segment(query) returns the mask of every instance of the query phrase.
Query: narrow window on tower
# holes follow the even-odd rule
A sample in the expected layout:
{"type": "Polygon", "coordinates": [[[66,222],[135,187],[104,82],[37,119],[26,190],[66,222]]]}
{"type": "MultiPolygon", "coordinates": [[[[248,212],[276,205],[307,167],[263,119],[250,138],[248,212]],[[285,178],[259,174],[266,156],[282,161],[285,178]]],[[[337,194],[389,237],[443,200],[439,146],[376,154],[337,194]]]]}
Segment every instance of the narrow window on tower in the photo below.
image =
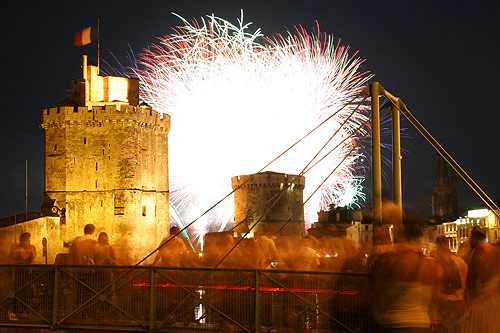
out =
{"type": "Polygon", "coordinates": [[[55,144],[54,147],[54,151],[58,150],[57,149],[57,144],[55,144]]]}
{"type": "Polygon", "coordinates": [[[95,165],[96,171],[98,171],[98,163],[97,161],[95,165]]]}
{"type": "Polygon", "coordinates": [[[86,137],[83,138],[83,143],[86,144],[86,137]]]}
{"type": "Polygon", "coordinates": [[[104,156],[105,154],[105,150],[103,148],[102,153],[104,156]]]}
{"type": "Polygon", "coordinates": [[[142,206],[142,216],[146,216],[146,206],[142,206]]]}
{"type": "Polygon", "coordinates": [[[101,209],[103,206],[103,202],[104,201],[100,200],[101,209]]]}
{"type": "Polygon", "coordinates": [[[95,187],[97,190],[98,183],[97,179],[95,182],[95,187]]]}

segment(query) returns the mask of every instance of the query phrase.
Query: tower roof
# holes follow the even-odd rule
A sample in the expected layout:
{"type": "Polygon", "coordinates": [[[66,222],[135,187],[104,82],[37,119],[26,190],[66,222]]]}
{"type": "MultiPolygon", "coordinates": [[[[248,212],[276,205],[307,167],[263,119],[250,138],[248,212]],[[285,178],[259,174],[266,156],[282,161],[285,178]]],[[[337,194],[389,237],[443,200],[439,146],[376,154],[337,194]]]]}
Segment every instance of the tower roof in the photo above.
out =
{"type": "Polygon", "coordinates": [[[438,160],[436,174],[434,184],[434,186],[449,186],[450,184],[450,179],[448,175],[448,167],[446,162],[441,155],[440,157],[439,155],[438,160]]]}

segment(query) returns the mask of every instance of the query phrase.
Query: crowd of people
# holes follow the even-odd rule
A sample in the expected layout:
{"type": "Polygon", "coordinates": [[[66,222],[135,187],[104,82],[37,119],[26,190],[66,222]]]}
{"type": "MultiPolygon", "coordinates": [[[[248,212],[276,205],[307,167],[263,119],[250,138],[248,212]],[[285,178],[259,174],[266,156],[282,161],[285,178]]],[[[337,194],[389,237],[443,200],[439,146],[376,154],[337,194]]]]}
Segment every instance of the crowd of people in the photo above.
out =
{"type": "MultiPolygon", "coordinates": [[[[96,227],[92,224],[87,224],[84,228],[84,235],[76,237],[72,242],[68,254],[61,253],[56,256],[55,260],[55,264],[84,265],[119,265],[114,248],[109,243],[109,238],[106,232],[101,232],[95,241],[93,234],[96,227]]],[[[37,253],[36,248],[30,243],[32,235],[28,232],[23,232],[20,236],[19,243],[12,246],[7,257],[10,264],[16,264],[25,265],[34,264],[37,253]]]]}
{"type": "MultiPolygon", "coordinates": [[[[203,252],[195,253],[180,236],[182,231],[176,227],[172,227],[168,236],[158,245],[157,252],[152,264],[168,267],[212,267],[244,269],[272,269],[308,271],[322,270],[340,272],[368,273],[371,284],[370,312],[375,330],[383,332],[403,331],[408,332],[500,332],[500,319],[495,315],[500,309],[500,244],[486,243],[486,230],[480,226],[475,226],[472,230],[469,240],[461,245],[457,254],[451,252],[446,236],[438,236],[435,241],[435,248],[428,256],[423,254],[421,249],[422,225],[418,219],[405,218],[404,227],[400,234],[384,238],[394,240],[394,246],[379,246],[383,251],[375,252],[369,257],[362,251],[356,249],[351,241],[341,237],[325,237],[320,239],[310,236],[301,237],[283,236],[277,237],[264,225],[256,231],[253,238],[234,237],[232,233],[217,233],[212,235],[203,252]]],[[[103,231],[94,239],[95,225],[87,224],[84,229],[84,234],[73,239],[68,254],[56,256],[55,264],[82,265],[121,265],[114,249],[110,244],[108,235],[103,231]]],[[[8,257],[13,264],[33,264],[37,255],[35,247],[30,244],[30,233],[25,232],[20,235],[19,244],[11,248],[8,257]]],[[[81,279],[85,281],[86,277],[82,275],[81,279]]]]}
{"type": "Polygon", "coordinates": [[[475,226],[468,241],[463,243],[457,255],[449,250],[448,239],[444,236],[438,236],[435,243],[436,247],[428,257],[422,253],[420,240],[422,233],[417,220],[406,219],[403,234],[397,240],[394,250],[383,253],[374,260],[370,273],[372,281],[371,313],[375,330],[381,332],[500,332],[500,320],[497,315],[500,310],[500,249],[497,245],[486,242],[486,230],[480,226],[475,226]]]}

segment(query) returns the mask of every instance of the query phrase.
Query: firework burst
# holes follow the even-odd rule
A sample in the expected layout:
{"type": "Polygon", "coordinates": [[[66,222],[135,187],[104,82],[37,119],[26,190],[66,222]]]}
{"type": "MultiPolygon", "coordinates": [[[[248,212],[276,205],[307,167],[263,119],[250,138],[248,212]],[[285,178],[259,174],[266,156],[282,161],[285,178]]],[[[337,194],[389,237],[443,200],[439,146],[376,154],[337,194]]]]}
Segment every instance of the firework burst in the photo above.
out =
{"type": "MultiPolygon", "coordinates": [[[[142,99],[159,111],[171,115],[171,131],[169,135],[169,164],[172,223],[182,226],[192,221],[231,190],[230,179],[236,175],[254,173],[320,122],[341,109],[333,118],[294,149],[270,166],[270,170],[286,173],[298,174],[335,131],[339,132],[327,145],[317,159],[324,157],[334,146],[341,145],[306,174],[305,197],[318,186],[337,164],[342,164],[305,206],[306,226],[315,220],[317,211],[324,209],[330,204],[350,204],[362,197],[361,180],[353,176],[354,166],[361,152],[356,148],[352,151],[360,134],[352,135],[357,127],[366,120],[367,111],[365,105],[355,110],[355,103],[343,107],[356,96],[369,78],[358,70],[363,61],[348,54],[349,48],[334,42],[333,37],[318,33],[312,36],[299,26],[295,32],[270,38],[262,36],[259,29],[251,33],[241,17],[236,26],[212,15],[198,22],[189,22],[181,18],[183,25],[175,29],[175,33],[161,38],[145,52],[139,62],[142,67],[134,73],[140,79],[142,99]]],[[[222,230],[232,223],[234,209],[232,200],[226,200],[197,222],[193,234],[222,230]]]]}

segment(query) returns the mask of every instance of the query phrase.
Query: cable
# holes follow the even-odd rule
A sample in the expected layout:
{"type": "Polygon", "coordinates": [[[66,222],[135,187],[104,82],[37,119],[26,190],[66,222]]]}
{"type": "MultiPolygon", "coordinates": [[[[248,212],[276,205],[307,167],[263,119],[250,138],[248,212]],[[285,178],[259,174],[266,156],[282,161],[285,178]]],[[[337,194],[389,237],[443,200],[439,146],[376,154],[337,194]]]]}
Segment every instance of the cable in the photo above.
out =
{"type": "Polygon", "coordinates": [[[310,161],[303,169],[299,174],[299,176],[304,174],[307,168],[321,152],[328,144],[338,133],[342,127],[346,124],[353,115],[365,101],[366,100],[368,96],[365,96],[362,101],[358,103],[356,107],[351,113],[337,129],[334,133],[321,148],[316,154],[310,161]]]}
{"type": "MultiPolygon", "coordinates": [[[[402,111],[399,105],[394,104],[394,108],[395,106],[415,128],[441,157],[449,164],[452,168],[480,198],[493,212],[499,219],[500,216],[490,204],[478,191],[469,181],[448,159],[436,146],[433,142],[438,143],[430,134],[425,128],[409,111],[406,106],[405,109],[416,122],[431,136],[432,140],[430,140],[414,122],[410,118],[406,113],[402,111]]],[[[491,202],[493,202],[475,182],[467,174],[467,176],[491,202]]],[[[442,146],[438,144],[445,153],[451,158],[451,157],[442,146]]],[[[456,165],[462,170],[463,170],[455,160],[453,160],[456,165]]],[[[495,207],[499,208],[495,204],[495,207]]]]}
{"type": "MultiPolygon", "coordinates": [[[[356,144],[351,150],[344,158],[332,171],[313,192],[303,203],[303,207],[326,181],[337,169],[345,160],[352,152],[366,137],[371,131],[371,129],[370,129],[362,136],[360,140],[358,140],[356,144]]],[[[292,215],[283,225],[279,230],[278,235],[292,219],[294,216],[292,215]]],[[[313,165],[309,170],[313,167],[315,166],[313,165]]],[[[358,131],[360,128],[359,126],[358,131]]]]}
{"type": "MultiPolygon", "coordinates": [[[[446,150],[427,130],[410,111],[405,105],[405,109],[408,113],[426,133],[434,142],[451,160],[464,174],[479,190],[490,202],[494,205],[497,210],[500,210],[500,209],[496,204],[482,189],[470,176],[460,165],[446,150]]],[[[450,161],[448,163],[451,165],[450,161]]]]}
{"type": "MultiPolygon", "coordinates": [[[[331,150],[324,156],[310,167],[302,173],[304,174],[308,172],[314,167],[318,164],[323,160],[336,149],[349,139],[354,137],[354,134],[361,130],[361,128],[367,124],[370,120],[371,119],[368,119],[366,120],[356,128],[356,130],[347,137],[343,139],[340,143],[331,150]]],[[[371,130],[370,129],[367,133],[371,132],[371,130]]]]}

